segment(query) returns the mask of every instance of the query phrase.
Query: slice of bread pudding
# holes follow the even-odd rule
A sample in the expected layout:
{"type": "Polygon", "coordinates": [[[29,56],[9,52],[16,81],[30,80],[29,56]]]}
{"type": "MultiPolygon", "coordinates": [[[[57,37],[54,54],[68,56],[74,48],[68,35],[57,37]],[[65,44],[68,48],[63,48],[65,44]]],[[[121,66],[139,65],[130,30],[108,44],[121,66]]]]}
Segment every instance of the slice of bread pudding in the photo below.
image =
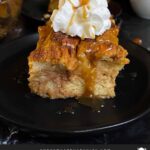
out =
{"type": "Polygon", "coordinates": [[[128,53],[124,48],[119,45],[117,36],[119,31],[118,27],[114,25],[102,35],[95,38],[97,39],[88,39],[82,40],[77,37],[71,37],[67,35],[60,32],[54,32],[48,23],[47,25],[39,28],[39,40],[36,49],[32,52],[28,58],[29,70],[29,86],[32,92],[37,94],[43,97],[48,97],[52,99],[76,97],[75,98],[85,97],[105,99],[107,98],[111,98],[115,96],[115,88],[116,84],[115,81],[119,71],[123,69],[124,65],[128,64],[130,62],[126,57],[128,53]]]}

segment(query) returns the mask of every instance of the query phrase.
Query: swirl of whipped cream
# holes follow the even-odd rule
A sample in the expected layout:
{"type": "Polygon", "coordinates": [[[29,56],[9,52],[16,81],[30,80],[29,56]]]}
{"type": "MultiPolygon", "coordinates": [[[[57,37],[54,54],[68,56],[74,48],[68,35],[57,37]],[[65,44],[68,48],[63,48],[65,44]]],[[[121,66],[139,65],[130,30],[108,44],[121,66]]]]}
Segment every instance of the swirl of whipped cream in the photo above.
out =
{"type": "Polygon", "coordinates": [[[62,32],[73,37],[76,36],[81,37],[79,38],[83,39],[87,38],[94,39],[96,35],[102,35],[106,30],[110,29],[111,25],[111,21],[110,19],[111,15],[109,10],[108,8],[108,4],[107,0],[59,0],[59,4],[58,9],[54,10],[52,16],[51,15],[52,26],[55,32],[61,31],[62,32]]]}

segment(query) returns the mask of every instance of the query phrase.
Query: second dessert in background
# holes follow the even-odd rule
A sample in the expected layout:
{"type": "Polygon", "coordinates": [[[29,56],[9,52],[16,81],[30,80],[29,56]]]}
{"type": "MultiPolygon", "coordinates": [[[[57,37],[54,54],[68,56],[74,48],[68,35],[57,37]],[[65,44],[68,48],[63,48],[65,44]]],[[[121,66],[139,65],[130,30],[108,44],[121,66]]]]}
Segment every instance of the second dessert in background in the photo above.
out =
{"type": "Polygon", "coordinates": [[[22,4],[22,0],[0,0],[0,38],[4,38],[8,33],[8,32],[12,30],[13,26],[14,27],[20,13],[22,4]]]}

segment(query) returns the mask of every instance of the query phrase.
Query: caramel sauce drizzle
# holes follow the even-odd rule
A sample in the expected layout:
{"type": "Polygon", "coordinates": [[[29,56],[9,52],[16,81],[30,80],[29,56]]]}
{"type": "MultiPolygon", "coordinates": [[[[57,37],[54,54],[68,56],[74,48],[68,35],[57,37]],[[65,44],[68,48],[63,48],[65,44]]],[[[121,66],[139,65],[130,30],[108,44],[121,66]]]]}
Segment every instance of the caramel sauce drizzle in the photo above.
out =
{"type": "Polygon", "coordinates": [[[80,2],[81,6],[85,5],[89,3],[89,0],[80,0],[80,2]]]}
{"type": "Polygon", "coordinates": [[[80,5],[83,6],[83,18],[86,19],[88,17],[87,14],[86,6],[84,5],[87,5],[89,2],[89,0],[80,0],[80,5]]]}
{"type": "Polygon", "coordinates": [[[93,63],[94,61],[90,54],[92,51],[87,52],[87,51],[88,50],[83,48],[80,52],[79,50],[78,56],[79,64],[79,69],[81,73],[81,77],[84,79],[85,85],[85,89],[83,97],[88,97],[93,98],[93,92],[92,92],[94,88],[96,76],[96,67],[94,63],[93,63]]]}
{"type": "MultiPolygon", "coordinates": [[[[85,5],[89,3],[89,0],[80,0],[80,5],[83,6],[83,17],[85,19],[88,17],[87,14],[86,6],[83,5],[85,5]]],[[[73,24],[74,14],[73,14],[67,28],[67,32],[69,32],[69,30],[72,24],[73,24]]],[[[71,0],[68,1],[70,2],[72,6],[74,11],[77,9],[75,7],[74,9],[73,2],[72,4],[71,0]]]]}
{"type": "Polygon", "coordinates": [[[86,6],[83,6],[83,17],[85,20],[88,16],[86,8],[86,6]]]}
{"type": "Polygon", "coordinates": [[[73,14],[69,23],[67,27],[67,31],[68,33],[71,26],[73,23],[74,18],[74,14],[73,14]]]}
{"type": "Polygon", "coordinates": [[[83,97],[87,97],[94,98],[93,95],[94,95],[93,90],[95,87],[94,88],[96,76],[96,70],[95,66],[90,65],[89,67],[88,65],[83,67],[82,68],[82,78],[84,79],[85,85],[85,89],[83,97]]]}

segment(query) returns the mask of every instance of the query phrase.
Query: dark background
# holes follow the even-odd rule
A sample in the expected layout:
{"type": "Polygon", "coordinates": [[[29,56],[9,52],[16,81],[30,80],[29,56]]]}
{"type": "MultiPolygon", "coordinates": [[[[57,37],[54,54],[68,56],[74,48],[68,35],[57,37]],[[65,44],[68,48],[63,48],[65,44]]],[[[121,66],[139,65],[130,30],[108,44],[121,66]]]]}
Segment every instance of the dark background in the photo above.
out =
{"type": "MultiPolygon", "coordinates": [[[[26,130],[22,131],[20,127],[9,124],[3,120],[0,121],[0,144],[20,144],[24,143],[28,144],[32,143],[37,144],[37,143],[44,144],[150,144],[150,114],[147,115],[141,119],[133,123],[111,131],[91,136],[68,138],[54,138],[50,136],[52,135],[46,136],[39,136],[38,133],[31,133],[30,131],[26,130]]],[[[142,46],[145,47],[145,50],[150,50],[150,20],[140,19],[142,18],[137,17],[135,13],[132,10],[128,1],[123,1],[115,0],[120,3],[123,10],[123,14],[119,17],[118,22],[120,23],[121,27],[121,33],[125,34],[128,38],[128,39],[132,40],[135,36],[141,38],[143,42],[142,46]]],[[[29,18],[22,15],[20,18],[17,28],[10,33],[9,37],[5,38],[5,39],[0,41],[0,46],[2,46],[15,39],[32,33],[37,32],[37,27],[38,25],[42,25],[43,23],[35,21],[29,18]]]]}

